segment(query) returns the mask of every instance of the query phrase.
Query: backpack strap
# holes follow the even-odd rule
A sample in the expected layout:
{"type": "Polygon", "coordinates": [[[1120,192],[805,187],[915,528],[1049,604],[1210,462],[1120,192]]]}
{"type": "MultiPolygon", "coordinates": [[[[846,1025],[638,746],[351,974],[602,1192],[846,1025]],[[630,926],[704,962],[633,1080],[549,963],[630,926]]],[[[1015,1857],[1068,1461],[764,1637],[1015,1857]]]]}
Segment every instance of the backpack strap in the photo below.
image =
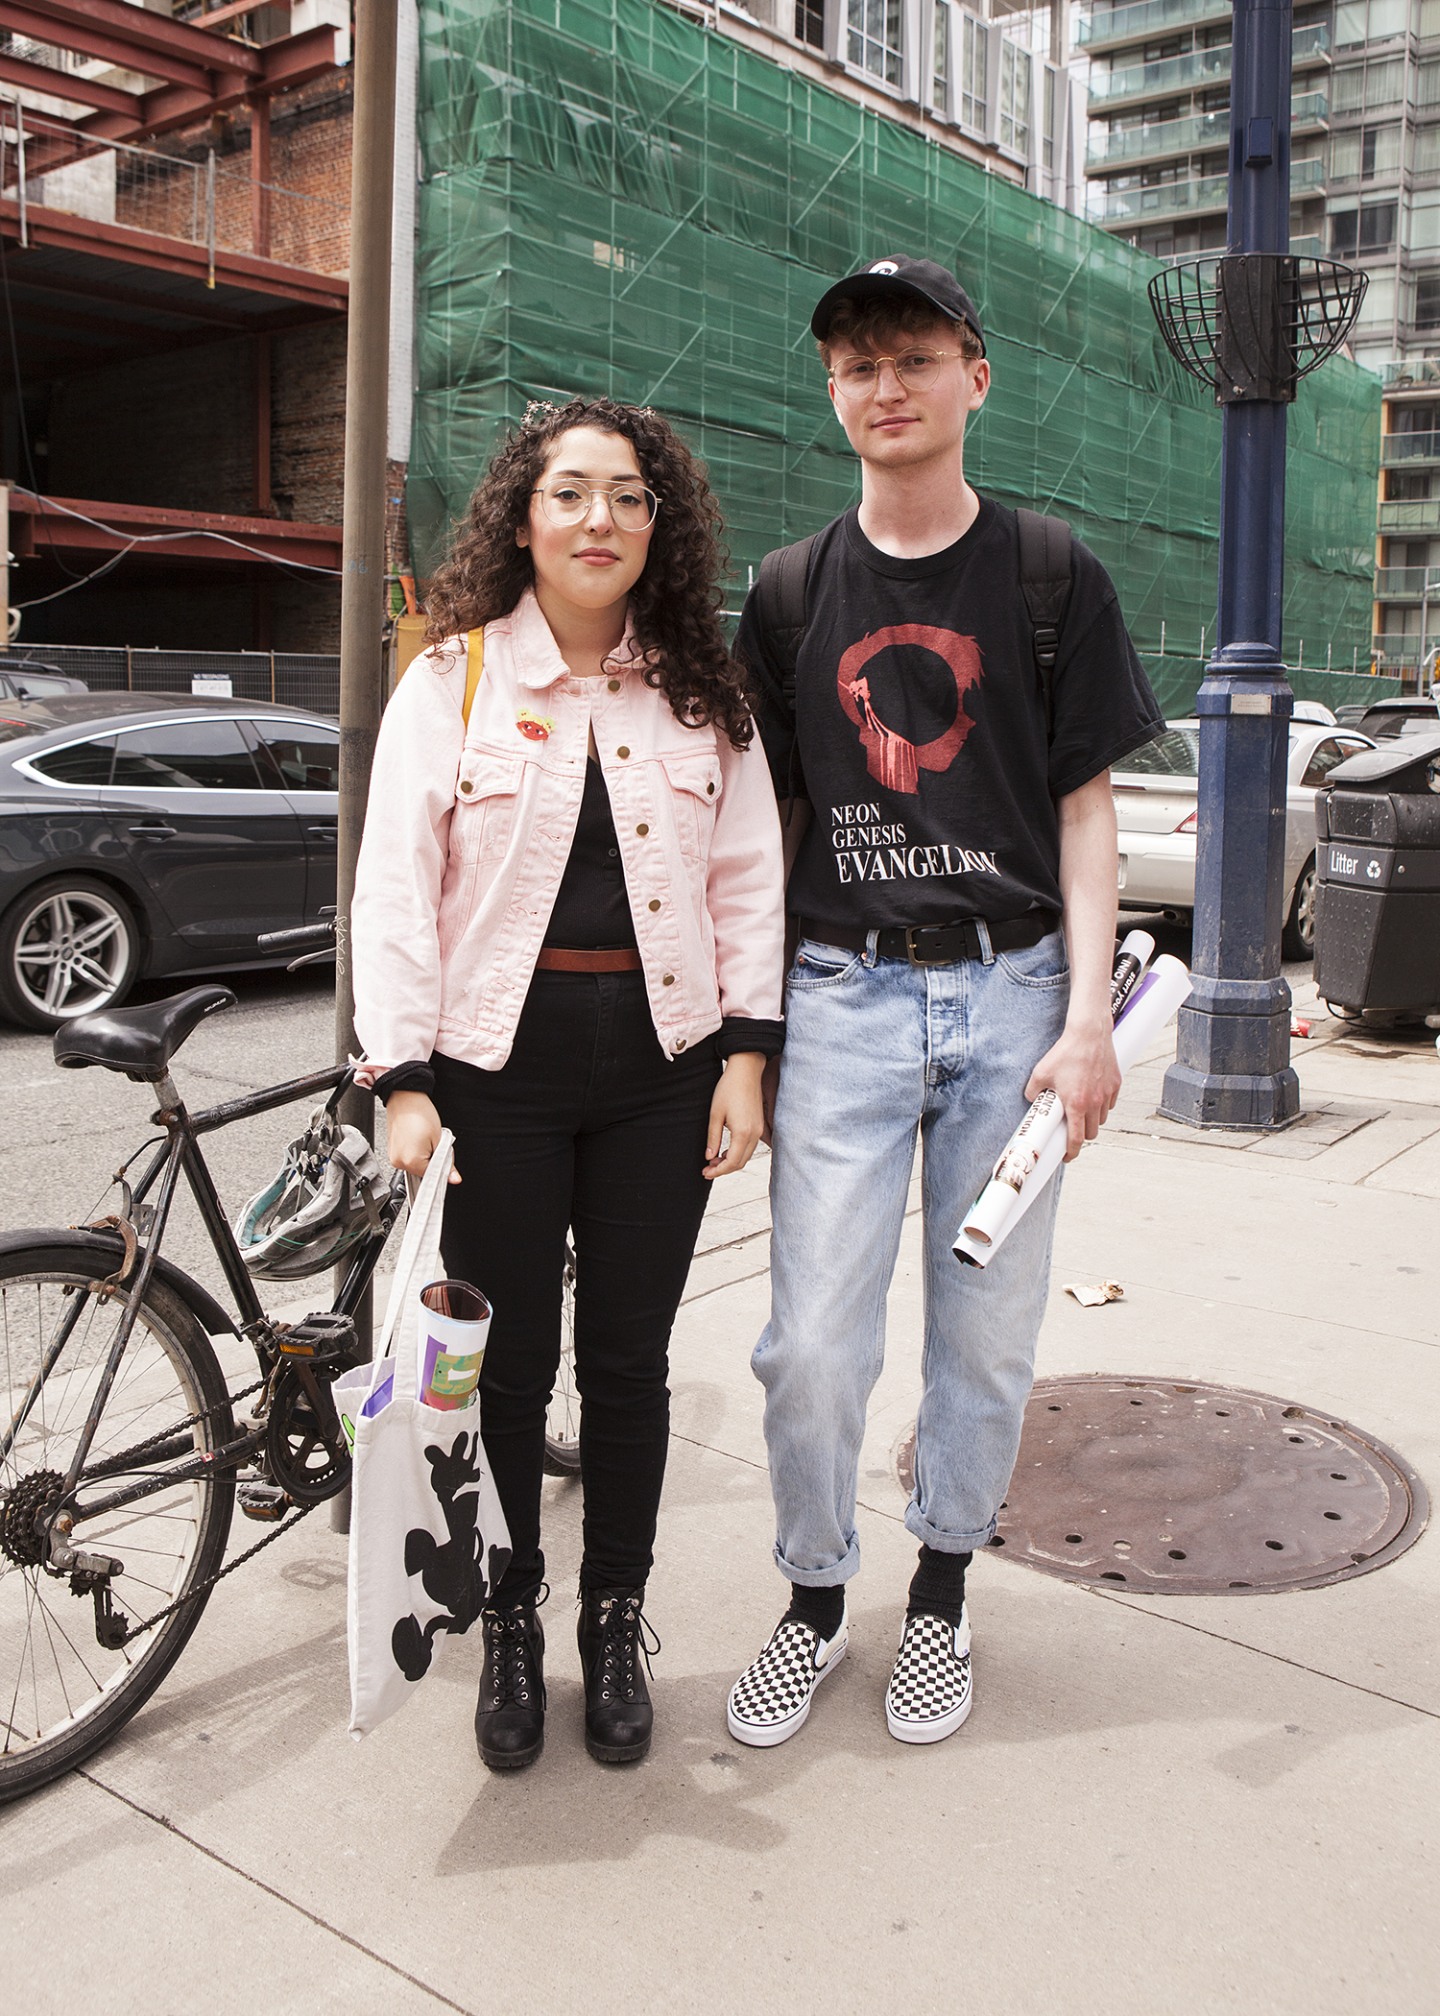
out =
{"type": "Polygon", "coordinates": [[[769,653],[782,671],[781,697],[789,727],[794,727],[797,661],[807,624],[806,588],[810,556],[817,534],[767,553],[761,564],[756,590],[758,612],[769,653]]]}
{"type": "Polygon", "coordinates": [[[483,673],[484,626],[469,631],[467,641],[467,673],[462,708],[463,719],[467,728],[474,700],[483,673]]]}
{"type": "Polygon", "coordinates": [[[1017,514],[1020,583],[1030,618],[1035,663],[1044,696],[1047,738],[1053,734],[1054,716],[1053,684],[1061,629],[1072,586],[1072,535],[1069,525],[1061,519],[1019,507],[1017,514]]]}

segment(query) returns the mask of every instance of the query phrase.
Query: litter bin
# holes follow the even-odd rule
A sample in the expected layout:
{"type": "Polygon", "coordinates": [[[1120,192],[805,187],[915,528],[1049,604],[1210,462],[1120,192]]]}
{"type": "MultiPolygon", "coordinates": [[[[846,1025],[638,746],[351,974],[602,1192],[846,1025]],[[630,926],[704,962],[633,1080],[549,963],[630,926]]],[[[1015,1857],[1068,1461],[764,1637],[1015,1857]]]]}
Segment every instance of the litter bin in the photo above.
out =
{"type": "Polygon", "coordinates": [[[1414,731],[1350,758],[1333,768],[1316,800],[1317,852],[1317,902],[1314,976],[1320,998],[1347,1009],[1431,1013],[1440,1008],[1440,730],[1414,731]]]}

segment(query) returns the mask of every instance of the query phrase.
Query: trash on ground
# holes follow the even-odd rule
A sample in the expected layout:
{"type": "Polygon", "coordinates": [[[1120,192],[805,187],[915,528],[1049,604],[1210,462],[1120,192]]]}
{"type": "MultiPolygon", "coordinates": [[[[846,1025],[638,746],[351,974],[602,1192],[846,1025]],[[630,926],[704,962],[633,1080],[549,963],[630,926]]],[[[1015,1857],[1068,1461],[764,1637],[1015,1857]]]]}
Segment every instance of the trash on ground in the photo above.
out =
{"type": "Polygon", "coordinates": [[[1123,1299],[1124,1290],[1120,1283],[1107,1280],[1095,1283],[1077,1283],[1063,1284],[1063,1292],[1071,1296],[1084,1307],[1095,1307],[1123,1299]]]}
{"type": "Polygon", "coordinates": [[[1306,1039],[1311,1035],[1311,1025],[1309,1021],[1298,1017],[1292,1017],[1290,1033],[1292,1038],[1306,1039]]]}

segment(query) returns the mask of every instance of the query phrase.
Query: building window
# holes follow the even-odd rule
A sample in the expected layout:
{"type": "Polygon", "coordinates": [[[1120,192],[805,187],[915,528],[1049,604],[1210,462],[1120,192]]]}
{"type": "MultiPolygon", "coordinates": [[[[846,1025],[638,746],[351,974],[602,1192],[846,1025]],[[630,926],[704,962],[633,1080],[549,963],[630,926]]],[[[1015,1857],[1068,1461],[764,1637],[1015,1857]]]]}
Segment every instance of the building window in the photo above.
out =
{"type": "Polygon", "coordinates": [[[933,103],[938,112],[946,108],[948,76],[949,8],[943,4],[937,4],[935,12],[934,63],[934,76],[933,103]]]}
{"type": "Polygon", "coordinates": [[[1415,284],[1415,307],[1414,318],[1416,329],[1432,329],[1440,327],[1440,271],[1422,273],[1417,276],[1415,284]]]}
{"type": "Polygon", "coordinates": [[[1028,161],[1030,153],[1031,62],[1027,53],[1008,40],[1002,40],[1000,47],[999,114],[999,145],[1028,161]]]}
{"type": "Polygon", "coordinates": [[[1044,70],[1044,102],[1042,144],[1044,169],[1052,171],[1055,164],[1055,148],[1057,121],[1057,72],[1047,64],[1044,70]]]}
{"type": "Polygon", "coordinates": [[[988,116],[987,72],[988,38],[985,23],[970,14],[961,14],[962,47],[959,112],[962,125],[980,134],[986,131],[988,116]]]}
{"type": "Polygon", "coordinates": [[[1342,257],[1383,252],[1394,248],[1398,205],[1394,202],[1364,205],[1358,211],[1350,210],[1334,213],[1330,219],[1332,254],[1342,257]]]}
{"type": "Polygon", "coordinates": [[[902,0],[848,0],[848,57],[852,65],[895,86],[901,82],[902,0]]]}
{"type": "Polygon", "coordinates": [[[796,40],[817,48],[824,48],[824,0],[796,0],[794,12],[794,31],[796,40]]]}

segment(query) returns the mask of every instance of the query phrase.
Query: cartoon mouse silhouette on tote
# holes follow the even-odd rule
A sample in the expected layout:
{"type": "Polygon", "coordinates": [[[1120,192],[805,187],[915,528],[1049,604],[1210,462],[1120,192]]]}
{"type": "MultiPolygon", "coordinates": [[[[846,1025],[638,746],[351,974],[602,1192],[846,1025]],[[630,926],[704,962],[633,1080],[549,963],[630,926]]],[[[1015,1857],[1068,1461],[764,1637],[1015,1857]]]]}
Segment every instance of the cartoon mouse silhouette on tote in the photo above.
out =
{"type": "Polygon", "coordinates": [[[448,1538],[441,1543],[425,1528],[411,1528],[405,1536],[406,1575],[419,1575],[426,1595],[444,1608],[422,1627],[413,1613],[396,1621],[392,1635],[392,1651],[397,1665],[409,1681],[418,1681],[430,1666],[435,1636],[442,1630],[462,1635],[475,1623],[488,1590],[494,1588],[510,1559],[510,1549],[490,1545],[485,1570],[480,1563],[485,1544],[476,1524],[479,1499],[479,1435],[461,1432],[447,1451],[440,1445],[428,1445],[424,1451],[431,1468],[434,1491],[447,1527],[448,1538]]]}

